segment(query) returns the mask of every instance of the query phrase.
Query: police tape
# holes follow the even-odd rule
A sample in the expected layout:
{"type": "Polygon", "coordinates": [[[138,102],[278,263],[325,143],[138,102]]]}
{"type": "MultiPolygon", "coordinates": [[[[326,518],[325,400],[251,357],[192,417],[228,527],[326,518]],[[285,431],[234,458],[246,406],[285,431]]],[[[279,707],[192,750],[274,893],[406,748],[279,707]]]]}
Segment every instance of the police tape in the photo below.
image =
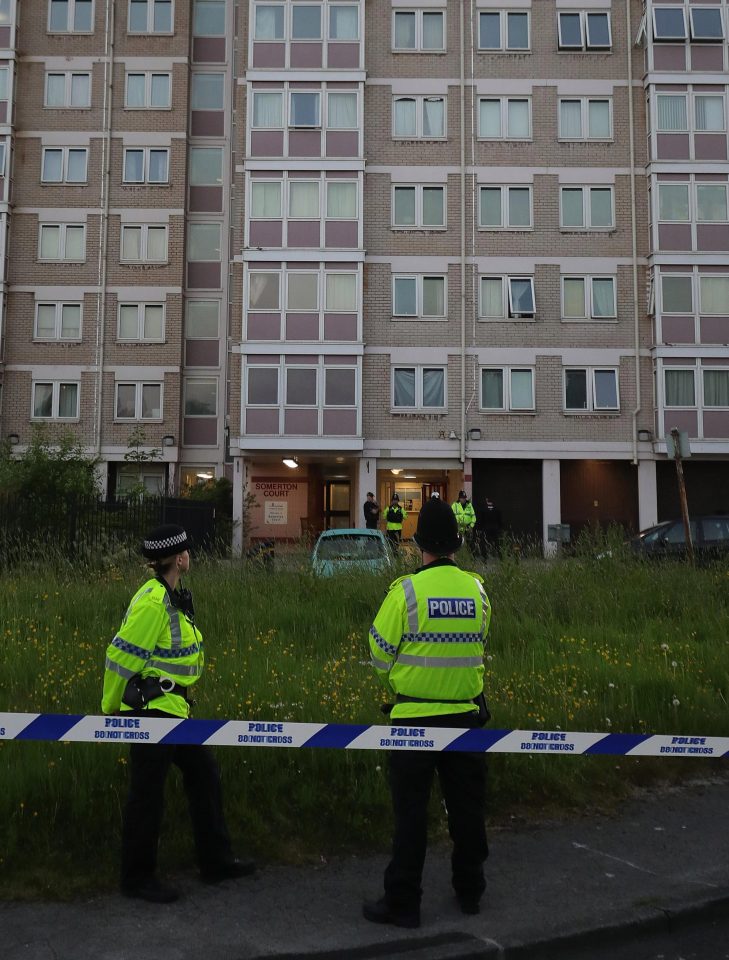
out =
{"type": "Polygon", "coordinates": [[[202,744],[213,746],[316,748],[362,750],[458,751],[542,755],[595,755],[697,757],[723,757],[729,754],[729,737],[582,732],[551,730],[498,730],[433,727],[397,724],[374,725],[248,720],[215,720],[142,717],[21,713],[0,713],[0,740],[39,741],[60,741],[70,743],[127,743],[202,744]]]}

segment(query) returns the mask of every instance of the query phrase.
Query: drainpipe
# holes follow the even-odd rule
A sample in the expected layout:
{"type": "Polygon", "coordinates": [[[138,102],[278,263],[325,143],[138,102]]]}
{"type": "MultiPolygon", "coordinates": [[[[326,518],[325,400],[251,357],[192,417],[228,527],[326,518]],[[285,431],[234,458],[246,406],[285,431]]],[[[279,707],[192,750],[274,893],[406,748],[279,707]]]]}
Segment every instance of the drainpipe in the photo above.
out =
{"type": "Polygon", "coordinates": [[[105,318],[107,294],[106,285],[107,269],[110,171],[110,155],[112,120],[114,52],[114,0],[106,0],[104,84],[102,123],[103,138],[102,142],[101,187],[100,206],[101,210],[97,281],[98,286],[97,297],[96,361],[97,369],[97,378],[95,404],[94,451],[96,456],[100,456],[103,413],[103,376],[105,341],[105,318]]]}
{"type": "Polygon", "coordinates": [[[466,386],[465,382],[466,370],[466,238],[465,185],[466,181],[465,156],[465,0],[460,0],[460,73],[459,77],[460,99],[460,192],[461,196],[460,211],[460,361],[460,425],[459,456],[461,463],[465,464],[466,386]]]}
{"type": "Polygon", "coordinates": [[[638,448],[637,429],[638,416],[641,411],[640,332],[640,316],[638,299],[637,226],[636,198],[634,105],[632,51],[631,4],[630,0],[625,0],[626,23],[628,99],[630,167],[631,221],[632,263],[632,276],[634,319],[634,352],[636,405],[632,412],[632,464],[638,465],[638,448]]]}

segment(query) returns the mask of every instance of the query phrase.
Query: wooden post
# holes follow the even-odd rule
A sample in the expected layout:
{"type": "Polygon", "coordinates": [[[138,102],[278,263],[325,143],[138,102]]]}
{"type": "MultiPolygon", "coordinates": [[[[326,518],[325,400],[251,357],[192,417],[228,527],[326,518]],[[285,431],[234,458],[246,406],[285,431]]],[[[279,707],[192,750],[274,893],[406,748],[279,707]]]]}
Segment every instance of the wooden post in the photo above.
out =
{"type": "Polygon", "coordinates": [[[678,428],[675,427],[670,430],[674,446],[674,456],[676,467],[681,510],[684,528],[688,559],[691,564],[694,565],[694,554],[692,541],[685,483],[681,459],[679,432],[678,428]]]}

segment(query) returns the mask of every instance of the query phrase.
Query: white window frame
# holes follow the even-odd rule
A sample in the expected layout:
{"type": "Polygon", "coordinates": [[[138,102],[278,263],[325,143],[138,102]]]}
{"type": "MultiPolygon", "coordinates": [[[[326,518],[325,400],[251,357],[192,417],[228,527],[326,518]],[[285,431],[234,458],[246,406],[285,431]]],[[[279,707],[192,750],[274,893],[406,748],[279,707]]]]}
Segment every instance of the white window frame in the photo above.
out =
{"type": "Polygon", "coordinates": [[[477,30],[477,50],[488,54],[507,53],[531,53],[531,11],[527,9],[512,9],[490,10],[480,9],[477,30]],[[498,13],[500,17],[499,32],[500,46],[496,48],[480,47],[481,32],[480,25],[480,15],[487,13],[494,14],[498,13]],[[508,16],[525,14],[527,18],[527,47],[507,47],[508,35],[508,16]]]}
{"type": "Polygon", "coordinates": [[[186,419],[207,419],[217,417],[220,404],[220,386],[218,377],[190,376],[185,376],[183,386],[183,417],[186,419]],[[215,388],[215,409],[214,413],[187,413],[188,387],[192,382],[213,384],[215,388]]]}
{"type": "Polygon", "coordinates": [[[247,211],[248,219],[254,222],[262,221],[279,220],[283,221],[287,219],[284,212],[285,194],[285,188],[286,180],[278,178],[251,177],[249,182],[247,211]],[[275,184],[279,186],[279,213],[273,216],[259,216],[255,214],[253,204],[253,189],[255,185],[275,184]]]}
{"type": "Polygon", "coordinates": [[[722,43],[726,38],[726,31],[724,18],[725,14],[722,14],[722,10],[727,10],[722,6],[707,4],[701,6],[689,6],[688,10],[689,14],[688,31],[689,29],[689,39],[694,42],[705,43],[722,43]],[[719,13],[721,32],[721,36],[697,36],[694,29],[694,14],[697,9],[708,9],[719,13]]]}
{"type": "Polygon", "coordinates": [[[65,422],[73,422],[79,420],[80,402],[80,381],[74,380],[37,380],[33,379],[31,390],[31,400],[30,417],[31,421],[44,421],[59,420],[65,422]],[[60,388],[67,385],[72,385],[76,386],[76,410],[74,415],[69,417],[59,417],[60,388]],[[43,385],[50,385],[52,389],[52,408],[51,415],[46,417],[35,414],[35,396],[36,388],[43,385]]]}
{"type": "Polygon", "coordinates": [[[655,94],[655,129],[657,133],[667,133],[676,134],[686,133],[691,130],[691,123],[689,99],[689,92],[681,90],[673,92],[662,90],[658,90],[655,94]],[[665,128],[660,125],[660,112],[658,106],[659,98],[667,96],[683,99],[685,104],[686,127],[680,128],[665,128]]]}
{"type": "Polygon", "coordinates": [[[91,105],[91,99],[92,75],[90,71],[82,70],[47,70],[44,79],[44,109],[56,110],[65,109],[89,109],[91,105]],[[60,77],[64,78],[64,96],[62,104],[49,104],[48,100],[49,82],[50,77],[60,77]],[[72,85],[74,77],[85,77],[88,81],[88,96],[86,102],[79,104],[72,103],[72,85]]]}
{"type": "Polygon", "coordinates": [[[536,316],[536,306],[534,277],[525,275],[512,275],[480,274],[478,289],[478,319],[484,322],[512,320],[520,320],[533,321],[536,316]],[[483,280],[499,280],[501,284],[501,292],[502,312],[499,316],[487,315],[483,312],[483,280]],[[513,302],[512,283],[528,281],[530,285],[531,296],[534,309],[532,313],[513,310],[513,302]]]}
{"type": "MultiPolygon", "coordinates": [[[[326,95],[324,102],[326,110],[326,114],[325,121],[322,125],[328,130],[342,130],[346,131],[359,130],[360,126],[360,99],[358,91],[351,89],[337,89],[328,88],[323,91],[326,95]],[[347,94],[355,97],[356,106],[355,115],[355,122],[354,126],[348,127],[339,126],[333,127],[329,125],[329,107],[330,95],[347,94]]],[[[320,102],[320,111],[321,109],[321,100],[320,102]]]]}
{"type": "Polygon", "coordinates": [[[39,222],[38,227],[38,246],[37,259],[41,262],[57,263],[55,262],[82,263],[86,263],[86,227],[85,223],[51,223],[39,222]],[[81,259],[71,258],[66,256],[66,235],[68,227],[77,228],[81,228],[83,232],[83,255],[81,259]],[[59,250],[60,256],[56,258],[44,258],[42,255],[42,235],[44,228],[57,228],[59,232],[59,250]]]}
{"type": "Polygon", "coordinates": [[[122,175],[122,183],[126,185],[149,185],[156,186],[170,184],[170,147],[165,147],[147,146],[145,147],[125,147],[123,152],[122,175]],[[126,180],[126,165],[127,155],[131,152],[142,152],[143,156],[143,169],[142,180],[126,180]],[[166,179],[162,180],[150,180],[149,176],[150,158],[153,151],[162,152],[166,153],[166,179]]]}
{"type": "Polygon", "coordinates": [[[673,43],[684,42],[688,39],[688,26],[686,18],[686,11],[683,5],[679,4],[670,6],[652,6],[652,12],[653,41],[658,43],[667,42],[673,43]],[[683,36],[668,35],[662,36],[659,35],[656,15],[659,10],[678,10],[682,13],[684,31],[683,36]]]}
{"type": "Polygon", "coordinates": [[[515,231],[519,232],[530,231],[534,229],[533,199],[533,188],[531,183],[505,184],[505,185],[478,183],[478,229],[484,231],[515,231]],[[527,190],[529,198],[529,215],[530,221],[528,225],[520,225],[512,226],[507,223],[509,208],[509,192],[511,190],[527,190]],[[500,189],[501,201],[501,220],[500,225],[484,225],[481,221],[481,193],[482,189],[500,189]]]}
{"type": "Polygon", "coordinates": [[[83,301],[65,301],[37,300],[35,304],[34,317],[34,327],[33,340],[43,342],[81,342],[83,337],[83,301]],[[38,318],[40,306],[53,306],[55,310],[55,330],[54,335],[50,337],[40,336],[38,332],[38,318]],[[69,337],[62,336],[62,322],[63,308],[69,306],[78,307],[79,313],[79,332],[77,336],[69,337]]]}
{"type": "Polygon", "coordinates": [[[671,409],[694,410],[698,409],[699,403],[699,389],[703,390],[703,377],[699,378],[699,382],[697,384],[697,367],[686,365],[663,364],[662,388],[663,400],[664,409],[671,409]],[[693,404],[687,405],[682,405],[670,403],[668,401],[666,386],[666,374],[669,372],[678,372],[678,371],[691,373],[693,377],[693,384],[694,400],[693,404]]]}
{"type": "Polygon", "coordinates": [[[122,223],[120,233],[119,262],[128,264],[147,263],[169,263],[169,229],[167,225],[155,223],[150,224],[128,223],[122,223]],[[148,255],[148,239],[150,230],[164,230],[164,257],[159,260],[151,260],[148,255]],[[124,258],[124,233],[128,230],[140,230],[140,255],[139,259],[124,258]]]}
{"type": "Polygon", "coordinates": [[[251,130],[282,130],[286,128],[287,124],[286,108],[287,104],[286,94],[286,90],[282,88],[274,90],[266,89],[261,90],[257,89],[252,89],[251,94],[251,99],[250,122],[251,130]],[[277,95],[280,99],[281,107],[280,111],[281,123],[275,126],[259,126],[255,124],[255,98],[259,95],[277,95]]]}
{"type": "Polygon", "coordinates": [[[532,141],[533,137],[532,112],[532,96],[513,95],[497,96],[482,96],[478,98],[478,140],[489,141],[500,141],[527,142],[532,141]],[[526,136],[511,136],[508,131],[509,119],[509,104],[513,101],[526,102],[528,111],[528,131],[526,136]],[[500,135],[495,137],[487,136],[481,129],[481,102],[498,101],[500,106],[500,135]]]}
{"type": "Polygon", "coordinates": [[[717,410],[725,410],[729,409],[729,404],[725,405],[713,404],[708,404],[706,400],[705,378],[707,373],[712,372],[720,372],[725,374],[729,378],[729,366],[702,366],[700,369],[701,405],[703,409],[712,411],[717,410]]]}
{"type": "Polygon", "coordinates": [[[73,34],[78,33],[88,35],[94,33],[95,13],[95,5],[94,0],[91,3],[91,13],[90,17],[91,25],[91,30],[75,30],[72,25],[75,19],[76,0],[67,0],[68,3],[66,25],[66,30],[53,29],[51,25],[51,2],[48,0],[47,32],[51,34],[73,34]]]}
{"type": "Polygon", "coordinates": [[[699,268],[698,275],[698,292],[695,298],[695,305],[698,305],[698,311],[701,316],[719,316],[724,315],[725,311],[722,313],[710,313],[703,309],[702,302],[702,279],[711,278],[721,278],[729,281],[729,273],[702,273],[699,268]]]}
{"type": "Polygon", "coordinates": [[[678,273],[661,271],[660,276],[660,315],[679,316],[696,315],[697,311],[697,297],[696,286],[693,272],[678,273]],[[667,309],[664,297],[663,282],[667,278],[673,278],[688,279],[690,283],[691,293],[691,309],[688,311],[680,311],[667,309]]]}
{"type": "Polygon", "coordinates": [[[120,300],[117,306],[117,341],[121,343],[165,343],[166,321],[166,303],[162,301],[128,301],[120,300]],[[145,312],[148,307],[161,308],[162,316],[162,328],[160,337],[148,337],[144,335],[145,312]],[[122,307],[137,307],[137,335],[133,337],[121,337],[121,315],[122,307]]]}
{"type": "Polygon", "coordinates": [[[448,367],[446,363],[418,364],[397,363],[391,365],[391,412],[396,413],[414,411],[445,412],[448,408],[448,367]],[[415,402],[414,406],[395,405],[395,375],[397,370],[415,370],[415,402]],[[438,370],[443,372],[443,406],[425,406],[423,400],[424,371],[438,370]]]}
{"type": "Polygon", "coordinates": [[[603,233],[615,230],[615,193],[614,186],[609,184],[596,184],[592,185],[568,184],[562,183],[560,187],[560,229],[567,232],[596,232],[603,233]],[[609,190],[611,199],[611,224],[607,226],[592,226],[591,219],[590,191],[594,190],[609,190]],[[581,226],[563,225],[563,190],[582,190],[582,208],[583,214],[581,226]]]}
{"type": "Polygon", "coordinates": [[[607,366],[564,365],[563,370],[563,385],[562,389],[563,409],[564,413],[572,415],[595,413],[615,413],[620,411],[620,396],[619,367],[607,366]],[[568,408],[566,404],[566,381],[568,371],[584,371],[586,375],[586,392],[587,408],[568,408]],[[616,398],[616,407],[596,407],[595,400],[596,393],[595,384],[595,375],[599,372],[612,372],[615,378],[616,398]]]}
{"type": "Polygon", "coordinates": [[[124,101],[124,109],[133,111],[146,110],[170,110],[172,98],[172,72],[163,70],[127,70],[125,74],[124,101]],[[144,76],[145,89],[144,96],[144,103],[140,106],[130,105],[128,94],[129,77],[144,76]],[[166,76],[168,79],[168,94],[167,103],[161,106],[152,104],[152,78],[156,76],[166,76]]]}
{"type": "Polygon", "coordinates": [[[161,422],[164,418],[164,381],[144,381],[120,380],[115,382],[114,391],[114,420],[120,422],[161,422]],[[142,398],[144,387],[149,386],[160,387],[160,417],[142,418],[142,398]],[[118,412],[118,391],[121,386],[135,386],[135,408],[133,417],[119,417],[118,412]]]}
{"type": "Polygon", "coordinates": [[[184,335],[187,340],[199,340],[208,341],[218,339],[220,331],[221,300],[202,297],[200,298],[186,298],[185,305],[184,335]],[[216,329],[214,334],[202,336],[198,333],[191,332],[191,327],[189,313],[190,304],[203,303],[214,304],[216,309],[216,329]]]}
{"type": "Polygon", "coordinates": [[[174,0],[171,0],[170,7],[170,30],[158,31],[154,31],[154,8],[156,0],[146,0],[147,4],[147,28],[144,30],[132,30],[130,22],[131,20],[131,0],[128,0],[127,34],[138,36],[154,35],[155,36],[169,36],[174,34],[175,26],[175,5],[174,0]]]}
{"type": "Polygon", "coordinates": [[[303,362],[297,362],[295,363],[284,363],[282,381],[283,393],[281,405],[285,408],[298,410],[305,409],[318,409],[321,405],[320,391],[322,386],[320,382],[320,364],[316,362],[311,363],[303,362]],[[297,403],[289,399],[289,395],[288,388],[289,384],[288,377],[289,371],[300,370],[313,371],[315,375],[315,388],[313,401],[306,403],[297,403]]]}
{"type": "Polygon", "coordinates": [[[286,271],[282,269],[257,269],[254,263],[250,263],[247,271],[246,286],[246,311],[256,313],[282,313],[285,300],[283,285],[283,278],[285,277],[286,271]],[[275,307],[260,307],[251,305],[250,296],[250,288],[252,275],[259,273],[278,277],[278,305],[275,307]]]}
{"type": "Polygon", "coordinates": [[[247,363],[245,370],[245,406],[257,409],[269,409],[275,407],[280,409],[282,405],[282,369],[280,363],[274,364],[269,363],[263,364],[258,363],[254,364],[247,363]],[[272,402],[259,403],[250,401],[250,373],[255,370],[275,370],[277,375],[276,380],[276,400],[272,402]]]}
{"type": "Polygon", "coordinates": [[[602,51],[612,50],[612,35],[611,12],[608,5],[608,9],[591,8],[582,10],[576,9],[561,9],[557,10],[558,46],[559,51],[574,52],[578,50],[589,52],[593,50],[602,51]],[[590,43],[588,20],[588,15],[598,15],[596,14],[607,16],[608,40],[608,45],[590,43]],[[562,37],[562,15],[579,15],[580,29],[580,44],[566,44],[562,37]]]}
{"type": "Polygon", "coordinates": [[[56,185],[66,184],[74,186],[79,185],[84,185],[88,183],[88,167],[89,151],[88,147],[76,146],[45,146],[42,148],[41,169],[41,183],[56,185]],[[69,155],[72,150],[75,151],[83,151],[85,159],[85,175],[83,180],[68,180],[69,155]],[[48,180],[44,179],[45,163],[47,154],[50,152],[60,151],[62,156],[61,163],[61,171],[62,175],[60,180],[48,180]]]}
{"type": "Polygon", "coordinates": [[[613,131],[613,98],[609,96],[559,96],[558,101],[558,140],[569,142],[612,142],[614,138],[613,131]],[[591,137],[589,131],[590,127],[589,118],[590,105],[595,102],[608,103],[609,125],[609,132],[607,137],[591,137]],[[580,117],[581,135],[577,137],[567,137],[562,130],[562,112],[561,107],[563,102],[574,102],[579,100],[580,106],[580,117]]]}
{"type": "Polygon", "coordinates": [[[285,289],[281,298],[283,302],[282,311],[289,313],[307,313],[320,315],[322,307],[322,288],[321,279],[322,275],[319,271],[307,270],[288,269],[284,271],[285,289]],[[313,276],[316,280],[316,306],[305,308],[295,305],[291,305],[289,293],[290,288],[289,281],[291,277],[305,276],[309,277],[313,276]]]}
{"type": "Polygon", "coordinates": [[[394,182],[391,185],[391,228],[396,231],[420,230],[427,231],[442,231],[447,229],[448,212],[447,205],[447,185],[437,183],[423,183],[417,184],[394,182]],[[423,223],[423,189],[438,189],[442,191],[443,203],[443,223],[431,225],[423,223]],[[399,224],[395,222],[396,205],[395,200],[396,190],[405,188],[415,190],[415,224],[399,224]]]}
{"type": "Polygon", "coordinates": [[[411,273],[392,273],[392,317],[396,320],[417,320],[441,322],[448,319],[448,273],[429,273],[425,274],[411,273]],[[423,310],[423,291],[425,279],[442,279],[444,286],[444,313],[440,315],[424,315],[423,310]],[[415,279],[416,287],[416,312],[412,314],[395,313],[396,304],[395,285],[397,279],[415,279]]]}
{"type": "Polygon", "coordinates": [[[512,365],[508,366],[494,365],[484,365],[479,367],[479,411],[485,414],[502,413],[532,413],[536,410],[535,393],[535,367],[530,365],[512,365]],[[483,403],[483,375],[484,370],[500,370],[502,374],[502,405],[498,407],[485,407],[483,403]],[[512,374],[516,372],[529,372],[531,376],[531,407],[512,407],[512,374]]]}
{"type": "Polygon", "coordinates": [[[701,134],[708,133],[715,134],[726,133],[727,129],[727,100],[725,92],[716,90],[706,91],[694,87],[691,92],[689,121],[691,132],[701,134]],[[702,97],[716,97],[721,99],[722,103],[722,111],[723,127],[719,130],[706,130],[697,128],[696,117],[697,111],[696,102],[697,98],[702,97]]]}
{"type": "MultiPolygon", "coordinates": [[[[323,124],[322,109],[322,96],[325,91],[322,89],[317,90],[313,89],[308,90],[294,89],[289,88],[287,100],[288,110],[287,125],[289,129],[298,130],[321,130],[323,124]],[[300,94],[315,96],[317,99],[317,122],[312,124],[293,124],[293,114],[292,99],[294,95],[302,95],[300,94]]],[[[277,92],[275,91],[260,91],[263,92],[277,92]]]]}
{"type": "Polygon", "coordinates": [[[564,274],[561,277],[561,317],[564,322],[581,322],[585,321],[608,322],[617,320],[616,276],[601,275],[564,274]],[[565,284],[566,280],[582,280],[584,285],[583,300],[583,315],[579,317],[566,317],[565,312],[565,284]],[[596,316],[594,312],[594,290],[593,285],[595,280],[606,281],[611,281],[614,313],[608,315],[596,316]]]}
{"type": "Polygon", "coordinates": [[[393,53],[430,54],[438,55],[446,53],[448,48],[447,25],[447,7],[430,7],[418,8],[417,4],[408,8],[393,7],[391,25],[391,49],[393,53]],[[415,47],[400,48],[395,46],[396,31],[395,24],[395,14],[411,13],[415,15],[415,47]],[[441,15],[442,23],[443,46],[439,48],[423,48],[423,14],[437,14],[441,15]]]}
{"type": "Polygon", "coordinates": [[[448,135],[447,95],[433,95],[399,94],[392,97],[392,139],[407,141],[417,140],[434,141],[447,141],[448,135]],[[400,100],[414,101],[416,108],[416,132],[412,135],[397,133],[395,127],[395,103],[400,100]],[[424,135],[424,105],[426,101],[441,101],[443,105],[443,132],[442,136],[424,135]]]}

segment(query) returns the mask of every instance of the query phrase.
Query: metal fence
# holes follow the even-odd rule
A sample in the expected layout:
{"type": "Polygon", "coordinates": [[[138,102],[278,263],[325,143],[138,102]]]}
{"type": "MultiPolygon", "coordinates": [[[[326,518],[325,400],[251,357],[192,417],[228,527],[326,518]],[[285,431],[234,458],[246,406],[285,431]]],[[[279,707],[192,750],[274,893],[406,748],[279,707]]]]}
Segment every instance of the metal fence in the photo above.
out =
{"type": "Polygon", "coordinates": [[[57,501],[50,508],[47,502],[27,497],[0,497],[0,564],[9,565],[37,554],[52,553],[61,554],[73,562],[83,562],[97,557],[121,555],[138,556],[141,539],[153,528],[165,522],[183,525],[192,541],[195,550],[204,552],[225,551],[229,548],[230,520],[222,517],[216,522],[215,507],[212,503],[167,497],[133,497],[108,500],[70,498],[57,501]]]}

